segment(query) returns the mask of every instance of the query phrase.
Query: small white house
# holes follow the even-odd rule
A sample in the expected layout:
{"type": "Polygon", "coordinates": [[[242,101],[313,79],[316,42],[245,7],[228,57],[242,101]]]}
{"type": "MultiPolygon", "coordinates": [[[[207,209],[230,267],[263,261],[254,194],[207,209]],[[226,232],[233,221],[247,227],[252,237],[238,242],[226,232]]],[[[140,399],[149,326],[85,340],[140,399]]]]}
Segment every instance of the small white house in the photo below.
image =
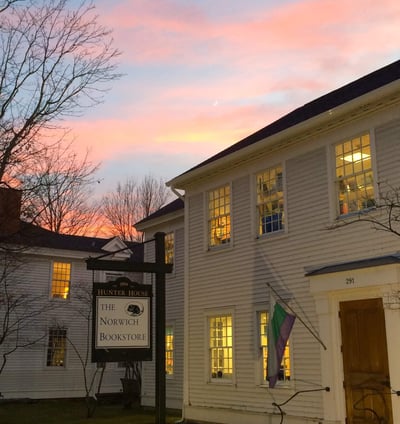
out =
{"type": "MultiPolygon", "coordinates": [[[[174,292],[172,280],[166,285],[171,294],[167,304],[176,333],[176,347],[184,341],[183,415],[187,422],[198,421],[232,424],[296,423],[400,423],[400,370],[397,364],[400,350],[400,236],[389,231],[376,231],[371,223],[362,220],[388,219],[387,210],[382,206],[391,194],[399,195],[400,179],[400,60],[306,104],[168,182],[173,191],[184,194],[184,231],[180,227],[180,217],[170,223],[159,217],[144,230],[175,230],[176,278],[183,289],[183,295],[174,292]],[[271,316],[272,299],[276,299],[286,309],[295,313],[297,318],[283,356],[278,384],[270,389],[267,378],[268,343],[266,329],[271,316]],[[182,312],[184,317],[184,335],[179,318],[182,312]]],[[[174,367],[180,366],[177,355],[174,367]]]]}
{"type": "MultiPolygon", "coordinates": [[[[135,260],[142,260],[143,252],[140,245],[133,250],[120,250],[129,247],[118,238],[106,239],[58,234],[19,220],[18,192],[0,188],[0,222],[1,245],[0,286],[0,367],[4,353],[7,359],[0,375],[0,390],[2,398],[49,398],[82,397],[86,395],[84,380],[84,368],[89,382],[95,376],[90,394],[120,392],[122,388],[120,379],[124,374],[123,364],[108,363],[105,368],[101,386],[99,386],[102,369],[91,362],[91,295],[93,282],[113,281],[122,274],[103,271],[87,271],[86,259],[120,251],[106,258],[124,261],[135,256],[135,260]]],[[[134,281],[141,282],[142,274],[127,276],[134,281]]]]}

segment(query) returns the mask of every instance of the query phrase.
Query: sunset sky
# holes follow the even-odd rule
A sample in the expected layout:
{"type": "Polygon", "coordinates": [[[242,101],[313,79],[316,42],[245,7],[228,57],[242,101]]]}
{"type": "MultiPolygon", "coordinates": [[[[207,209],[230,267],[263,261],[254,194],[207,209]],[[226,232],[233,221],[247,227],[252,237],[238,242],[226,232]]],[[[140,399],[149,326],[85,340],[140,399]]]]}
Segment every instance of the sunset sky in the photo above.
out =
{"type": "Polygon", "coordinates": [[[205,159],[307,102],[400,58],[400,0],[392,0],[213,0],[94,0],[101,23],[113,29],[115,45],[123,52],[119,59],[121,72],[126,75],[114,82],[102,105],[92,109],[82,117],[68,123],[81,150],[89,147],[91,160],[101,162],[99,191],[107,191],[128,177],[140,178],[148,173],[169,180],[205,159]]]}

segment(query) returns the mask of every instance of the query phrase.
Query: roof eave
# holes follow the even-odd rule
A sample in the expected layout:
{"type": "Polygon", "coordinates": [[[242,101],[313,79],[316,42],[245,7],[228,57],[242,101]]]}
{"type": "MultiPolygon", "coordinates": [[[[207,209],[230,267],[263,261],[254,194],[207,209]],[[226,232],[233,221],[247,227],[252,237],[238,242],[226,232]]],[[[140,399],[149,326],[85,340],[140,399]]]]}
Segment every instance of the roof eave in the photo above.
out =
{"type": "Polygon", "coordinates": [[[151,228],[168,223],[170,222],[184,217],[184,210],[182,209],[177,211],[176,211],[151,219],[141,222],[134,224],[134,227],[139,231],[145,231],[151,228]]]}
{"type": "MultiPolygon", "coordinates": [[[[194,181],[198,181],[206,178],[224,168],[232,168],[233,163],[243,161],[245,157],[249,158],[261,150],[270,149],[276,146],[283,145],[285,140],[288,140],[287,145],[303,142],[304,138],[293,139],[300,134],[305,134],[318,129],[322,132],[329,130],[334,126],[335,121],[339,122],[338,118],[346,116],[349,116],[349,120],[354,118],[354,114],[349,113],[353,111],[358,111],[358,117],[371,113],[371,109],[366,106],[372,103],[377,103],[382,100],[393,94],[391,103],[400,102],[400,80],[396,80],[392,82],[344,103],[276,133],[242,148],[236,151],[199,166],[180,175],[167,182],[166,185],[174,189],[184,190],[194,181]],[[324,126],[331,121],[332,125],[324,126]]],[[[344,124],[344,120],[340,120],[340,125],[344,124]]]]}

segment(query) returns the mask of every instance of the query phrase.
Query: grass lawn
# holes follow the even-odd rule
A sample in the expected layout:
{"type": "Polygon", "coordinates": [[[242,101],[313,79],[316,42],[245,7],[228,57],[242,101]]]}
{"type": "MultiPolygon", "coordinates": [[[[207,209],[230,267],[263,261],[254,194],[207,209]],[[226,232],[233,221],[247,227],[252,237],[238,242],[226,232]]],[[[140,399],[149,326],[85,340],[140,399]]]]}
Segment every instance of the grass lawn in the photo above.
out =
{"type": "MultiPolygon", "coordinates": [[[[5,424],[94,424],[155,424],[155,410],[136,408],[126,409],[120,404],[107,405],[103,404],[98,405],[93,418],[86,418],[86,408],[83,400],[39,400],[41,401],[21,402],[14,402],[0,403],[0,423],[5,424]]],[[[166,418],[166,424],[172,424],[180,419],[180,413],[177,411],[167,411],[166,418]]]]}

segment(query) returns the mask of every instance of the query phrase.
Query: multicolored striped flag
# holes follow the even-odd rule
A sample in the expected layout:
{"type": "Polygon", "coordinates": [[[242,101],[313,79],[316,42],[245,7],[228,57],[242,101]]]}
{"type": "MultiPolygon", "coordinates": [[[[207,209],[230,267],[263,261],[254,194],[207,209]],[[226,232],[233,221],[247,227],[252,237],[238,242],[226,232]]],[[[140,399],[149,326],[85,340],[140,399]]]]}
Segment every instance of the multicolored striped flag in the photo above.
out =
{"type": "Polygon", "coordinates": [[[272,319],[270,321],[268,327],[268,347],[267,370],[267,379],[269,382],[269,387],[273,388],[278,380],[282,359],[287,341],[293,326],[296,317],[286,312],[282,306],[278,303],[275,303],[272,319]]]}

